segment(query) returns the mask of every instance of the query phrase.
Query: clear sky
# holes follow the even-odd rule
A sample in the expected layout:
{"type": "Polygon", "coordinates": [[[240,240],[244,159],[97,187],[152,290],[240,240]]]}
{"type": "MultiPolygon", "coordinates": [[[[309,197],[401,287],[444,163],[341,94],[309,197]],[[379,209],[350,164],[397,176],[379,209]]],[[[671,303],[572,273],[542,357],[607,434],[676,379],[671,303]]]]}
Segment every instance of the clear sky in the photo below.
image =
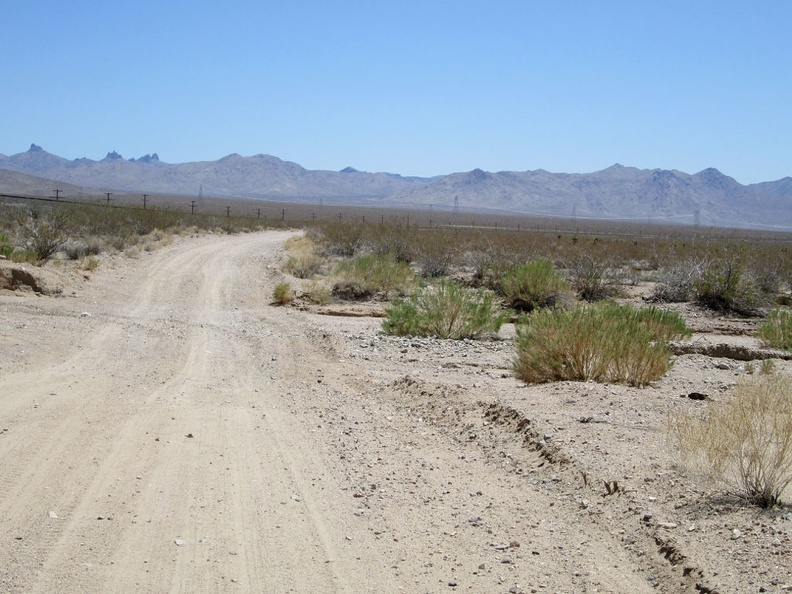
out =
{"type": "Polygon", "coordinates": [[[1,4],[3,57],[0,61],[0,154],[22,153],[33,142],[62,157],[102,159],[112,149],[129,158],[155,152],[167,163],[213,160],[229,154],[270,154],[312,169],[355,169],[427,176],[481,168],[490,171],[544,169],[557,172],[592,172],[617,163],[644,168],[678,169],[691,174],[712,166],[746,184],[792,176],[792,3],[788,0],[696,0],[652,2],[641,0],[368,0],[150,1],[26,0],[1,4]]]}

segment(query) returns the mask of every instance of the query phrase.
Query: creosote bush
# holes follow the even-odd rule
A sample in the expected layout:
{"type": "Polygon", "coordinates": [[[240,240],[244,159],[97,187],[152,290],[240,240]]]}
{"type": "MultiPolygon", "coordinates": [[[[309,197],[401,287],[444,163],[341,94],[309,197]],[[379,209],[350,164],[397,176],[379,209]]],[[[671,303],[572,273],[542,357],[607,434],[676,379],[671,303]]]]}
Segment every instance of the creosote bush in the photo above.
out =
{"type": "Polygon", "coordinates": [[[765,301],[760,291],[745,273],[745,268],[739,257],[728,257],[711,261],[706,264],[700,276],[694,282],[694,299],[697,304],[719,312],[728,313],[734,313],[746,316],[756,315],[765,301]]]}
{"type": "Polygon", "coordinates": [[[768,315],[758,328],[756,335],[764,345],[769,347],[792,351],[792,312],[787,310],[773,309],[768,315]]]}
{"type": "Polygon", "coordinates": [[[701,277],[704,262],[694,258],[688,258],[680,261],[674,261],[661,271],[659,281],[654,290],[652,297],[653,301],[664,303],[678,303],[690,301],[694,296],[695,284],[701,277]]]}
{"type": "Polygon", "coordinates": [[[535,260],[516,266],[504,274],[500,282],[501,290],[507,302],[511,307],[520,311],[530,311],[544,307],[553,307],[562,304],[570,287],[565,279],[556,271],[554,264],[548,259],[540,258],[535,260]]]}
{"type": "Polygon", "coordinates": [[[434,285],[417,290],[407,298],[398,298],[386,310],[387,317],[382,326],[384,332],[393,335],[433,336],[452,339],[477,338],[493,333],[497,333],[506,319],[506,314],[501,311],[492,292],[482,289],[467,288],[452,280],[444,278],[434,285]]]}
{"type": "Polygon", "coordinates": [[[670,434],[686,462],[696,469],[704,470],[716,479],[725,483],[729,489],[754,504],[767,508],[777,505],[785,491],[792,482],[792,379],[776,372],[754,377],[737,385],[732,396],[723,403],[713,403],[703,416],[690,412],[672,416],[669,425],[670,434]]]}
{"type": "Polygon", "coordinates": [[[599,301],[619,296],[623,291],[613,266],[604,258],[586,253],[581,253],[571,260],[568,272],[572,285],[581,300],[592,302],[599,301]]]}
{"type": "Polygon", "coordinates": [[[517,355],[513,365],[516,376],[527,383],[541,383],[566,380],[624,383],[640,386],[660,378],[671,368],[671,352],[665,340],[690,334],[688,328],[677,314],[652,307],[637,310],[631,307],[610,302],[601,303],[564,310],[540,309],[520,319],[517,334],[517,355]]]}

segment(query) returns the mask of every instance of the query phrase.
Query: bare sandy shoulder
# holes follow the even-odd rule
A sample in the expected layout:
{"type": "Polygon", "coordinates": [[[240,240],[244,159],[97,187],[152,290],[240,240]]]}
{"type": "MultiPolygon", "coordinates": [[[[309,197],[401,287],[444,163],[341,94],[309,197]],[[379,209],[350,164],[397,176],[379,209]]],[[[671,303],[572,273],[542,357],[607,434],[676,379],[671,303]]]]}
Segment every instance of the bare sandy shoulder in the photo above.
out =
{"type": "MultiPolygon", "coordinates": [[[[456,592],[792,592],[792,512],[786,507],[767,512],[744,506],[681,467],[666,439],[665,426],[670,413],[710,405],[747,374],[746,361],[735,352],[764,357],[744,321],[685,312],[697,332],[666,378],[644,389],[579,382],[526,386],[512,377],[513,327],[504,327],[498,340],[481,342],[385,337],[378,318],[337,308],[324,311],[272,306],[272,289],[282,278],[284,232],[175,239],[174,243],[136,258],[104,257],[97,271],[53,270],[50,291],[0,289],[0,590],[7,592],[456,592]],[[727,351],[714,351],[706,344],[731,344],[727,351]],[[690,400],[691,392],[707,394],[708,400],[690,400]]],[[[777,371],[792,374],[791,362],[775,358],[777,371]]]]}

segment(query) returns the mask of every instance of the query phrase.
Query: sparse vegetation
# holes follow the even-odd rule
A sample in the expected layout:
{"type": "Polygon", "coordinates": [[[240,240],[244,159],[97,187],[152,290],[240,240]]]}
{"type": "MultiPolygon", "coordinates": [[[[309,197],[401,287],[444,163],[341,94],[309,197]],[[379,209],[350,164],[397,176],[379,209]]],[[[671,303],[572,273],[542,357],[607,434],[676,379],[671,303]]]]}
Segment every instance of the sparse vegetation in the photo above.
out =
{"type": "Polygon", "coordinates": [[[332,300],[332,292],[325,282],[312,279],[305,284],[303,291],[303,296],[311,302],[320,305],[328,305],[332,300]]]}
{"type": "Polygon", "coordinates": [[[491,333],[497,333],[507,316],[500,311],[493,293],[483,289],[469,289],[450,279],[441,279],[438,283],[415,291],[407,298],[398,298],[390,307],[386,308],[387,319],[383,323],[384,333],[396,335],[434,336],[453,339],[478,338],[491,333]]]}
{"type": "Polygon", "coordinates": [[[529,312],[542,307],[555,307],[566,301],[569,285],[557,271],[551,261],[545,258],[540,258],[517,266],[507,272],[503,277],[500,283],[501,289],[509,305],[516,310],[529,312]]]}
{"type": "Polygon", "coordinates": [[[540,383],[569,380],[623,383],[640,386],[661,378],[671,367],[671,354],[665,340],[688,334],[687,327],[678,315],[651,307],[640,310],[610,302],[603,302],[590,306],[581,306],[567,310],[538,310],[520,320],[517,337],[517,355],[513,366],[517,377],[528,383],[540,383]]]}
{"type": "Polygon", "coordinates": [[[756,505],[767,508],[778,504],[786,489],[792,482],[792,379],[776,373],[770,373],[754,377],[737,385],[732,396],[723,403],[712,404],[703,416],[690,412],[674,416],[670,423],[671,435],[686,461],[695,468],[706,470],[710,475],[726,484],[728,488],[756,505]]]}
{"type": "Polygon", "coordinates": [[[8,258],[14,251],[14,247],[11,243],[9,238],[7,234],[0,232],[0,256],[8,258]]]}
{"type": "Polygon", "coordinates": [[[287,282],[281,282],[276,285],[273,291],[273,299],[276,304],[281,305],[286,305],[294,300],[295,296],[291,284],[287,282]]]}
{"type": "Polygon", "coordinates": [[[756,315],[765,301],[759,290],[745,273],[745,268],[740,258],[732,256],[709,261],[702,270],[700,275],[694,282],[694,301],[700,305],[719,312],[731,313],[747,316],[756,315]]]}
{"type": "Polygon", "coordinates": [[[694,296],[696,283],[701,276],[704,263],[696,258],[689,258],[681,261],[674,261],[661,273],[659,281],[655,288],[652,298],[655,302],[667,303],[689,302],[694,296]]]}
{"type": "Polygon", "coordinates": [[[569,273],[572,285],[581,300],[592,302],[599,301],[617,296],[622,293],[621,284],[615,273],[615,268],[603,257],[586,253],[581,253],[573,258],[569,265],[569,273]]]}
{"type": "Polygon", "coordinates": [[[412,287],[414,280],[414,274],[409,264],[398,260],[392,255],[367,254],[353,259],[340,262],[336,271],[338,278],[334,288],[333,293],[340,297],[350,299],[357,299],[374,295],[380,293],[387,295],[391,293],[404,294],[412,287]]]}
{"type": "Polygon", "coordinates": [[[756,336],[761,340],[764,345],[769,347],[792,351],[792,312],[776,308],[769,313],[757,330],[756,336]]]}

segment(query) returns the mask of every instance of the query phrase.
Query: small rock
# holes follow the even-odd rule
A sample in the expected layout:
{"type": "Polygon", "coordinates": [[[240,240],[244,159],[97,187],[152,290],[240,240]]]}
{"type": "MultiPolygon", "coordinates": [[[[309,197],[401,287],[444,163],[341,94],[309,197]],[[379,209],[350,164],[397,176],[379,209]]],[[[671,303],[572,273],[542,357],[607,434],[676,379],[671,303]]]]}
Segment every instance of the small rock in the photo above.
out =
{"type": "Polygon", "coordinates": [[[53,511],[49,511],[48,514],[49,518],[53,519],[57,519],[58,517],[57,513],[53,511]]]}
{"type": "Polygon", "coordinates": [[[732,530],[732,534],[731,539],[734,540],[738,539],[742,536],[742,532],[738,529],[736,528],[732,530]]]}
{"type": "Polygon", "coordinates": [[[709,399],[707,398],[709,397],[705,394],[697,392],[691,392],[686,396],[690,399],[698,401],[705,400],[709,399]]]}
{"type": "Polygon", "coordinates": [[[188,438],[192,438],[195,436],[191,433],[189,433],[185,436],[188,438]]]}
{"type": "Polygon", "coordinates": [[[673,522],[657,522],[657,526],[663,528],[669,529],[673,529],[677,527],[678,525],[677,523],[673,522]]]}
{"type": "Polygon", "coordinates": [[[458,585],[456,580],[451,580],[448,582],[448,586],[452,587],[456,587],[458,585]]]}
{"type": "Polygon", "coordinates": [[[183,546],[187,543],[182,539],[178,539],[178,538],[174,540],[174,544],[177,546],[183,546]]]}

